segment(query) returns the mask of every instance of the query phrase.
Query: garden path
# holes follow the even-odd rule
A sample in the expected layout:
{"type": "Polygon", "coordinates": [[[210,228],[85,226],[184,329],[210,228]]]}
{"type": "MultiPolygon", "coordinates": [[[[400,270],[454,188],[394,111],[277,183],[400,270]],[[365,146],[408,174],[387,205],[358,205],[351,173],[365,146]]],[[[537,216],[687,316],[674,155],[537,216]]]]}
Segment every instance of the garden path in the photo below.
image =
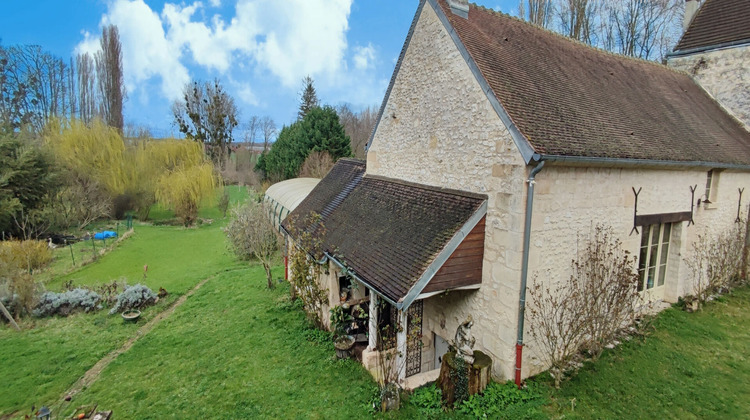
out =
{"type": "Polygon", "coordinates": [[[206,283],[217,275],[215,274],[202,280],[195,286],[185,294],[177,299],[170,307],[160,313],[138,330],[135,335],[128,339],[121,347],[114,350],[101,359],[92,367],[69,389],[62,395],[60,403],[68,396],[72,397],[85,388],[87,388],[97,380],[104,369],[121,354],[127,351],[141,338],[147,334],[157,325],[168,317],[192,295],[206,283]]]}

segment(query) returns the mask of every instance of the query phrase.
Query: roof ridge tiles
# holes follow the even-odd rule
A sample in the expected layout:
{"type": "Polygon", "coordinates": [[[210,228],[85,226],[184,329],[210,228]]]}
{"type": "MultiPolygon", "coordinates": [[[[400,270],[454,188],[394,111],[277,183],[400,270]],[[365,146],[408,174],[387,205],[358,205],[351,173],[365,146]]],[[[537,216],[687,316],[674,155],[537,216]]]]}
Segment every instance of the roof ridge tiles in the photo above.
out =
{"type": "Polygon", "coordinates": [[[367,180],[368,179],[382,181],[391,183],[401,185],[437,192],[482,200],[487,200],[488,196],[485,194],[474,193],[466,191],[441,187],[439,187],[416,183],[400,179],[385,177],[386,176],[374,175],[365,173],[363,179],[367,180]]]}

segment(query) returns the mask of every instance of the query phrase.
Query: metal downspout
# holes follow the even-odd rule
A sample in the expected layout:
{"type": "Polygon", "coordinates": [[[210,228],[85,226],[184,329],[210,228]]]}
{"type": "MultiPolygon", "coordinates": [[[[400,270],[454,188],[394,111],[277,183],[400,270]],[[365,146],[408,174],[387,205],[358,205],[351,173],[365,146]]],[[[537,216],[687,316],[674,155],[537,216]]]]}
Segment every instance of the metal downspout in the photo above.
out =
{"type": "Polygon", "coordinates": [[[521,385],[521,376],[523,341],[524,328],[525,308],[528,268],[532,214],[535,179],[535,176],[543,169],[545,162],[543,160],[531,170],[528,180],[528,192],[527,196],[525,220],[521,278],[518,319],[516,353],[515,383],[519,388],[521,385]]]}

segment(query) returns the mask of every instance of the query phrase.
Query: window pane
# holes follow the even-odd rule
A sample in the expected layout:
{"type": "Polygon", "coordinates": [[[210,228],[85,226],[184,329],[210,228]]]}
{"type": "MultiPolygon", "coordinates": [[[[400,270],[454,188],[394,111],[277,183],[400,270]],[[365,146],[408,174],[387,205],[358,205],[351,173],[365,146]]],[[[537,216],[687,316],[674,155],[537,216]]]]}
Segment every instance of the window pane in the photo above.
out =
{"type": "Polygon", "coordinates": [[[671,234],[671,227],[672,225],[673,224],[669,223],[664,225],[664,231],[662,237],[662,243],[667,244],[670,242],[671,234]]]}
{"type": "Polygon", "coordinates": [[[658,286],[663,286],[664,284],[665,277],[666,271],[666,265],[661,265],[659,268],[658,286]]]}
{"type": "Polygon", "coordinates": [[[654,282],[656,266],[653,266],[649,268],[648,273],[648,278],[646,282],[646,289],[650,289],[654,287],[654,282]]]}

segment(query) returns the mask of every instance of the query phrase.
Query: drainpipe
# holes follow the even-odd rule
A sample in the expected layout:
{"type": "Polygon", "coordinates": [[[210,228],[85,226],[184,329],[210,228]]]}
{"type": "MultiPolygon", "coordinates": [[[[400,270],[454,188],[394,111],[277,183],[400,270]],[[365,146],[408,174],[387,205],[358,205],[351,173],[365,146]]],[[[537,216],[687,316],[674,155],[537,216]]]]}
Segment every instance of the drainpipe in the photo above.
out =
{"type": "Polygon", "coordinates": [[[543,169],[545,162],[543,160],[531,170],[528,180],[528,189],[526,207],[523,248],[520,292],[516,352],[515,383],[520,389],[521,383],[521,375],[523,343],[526,291],[527,285],[529,252],[533,203],[535,176],[543,169]]]}

